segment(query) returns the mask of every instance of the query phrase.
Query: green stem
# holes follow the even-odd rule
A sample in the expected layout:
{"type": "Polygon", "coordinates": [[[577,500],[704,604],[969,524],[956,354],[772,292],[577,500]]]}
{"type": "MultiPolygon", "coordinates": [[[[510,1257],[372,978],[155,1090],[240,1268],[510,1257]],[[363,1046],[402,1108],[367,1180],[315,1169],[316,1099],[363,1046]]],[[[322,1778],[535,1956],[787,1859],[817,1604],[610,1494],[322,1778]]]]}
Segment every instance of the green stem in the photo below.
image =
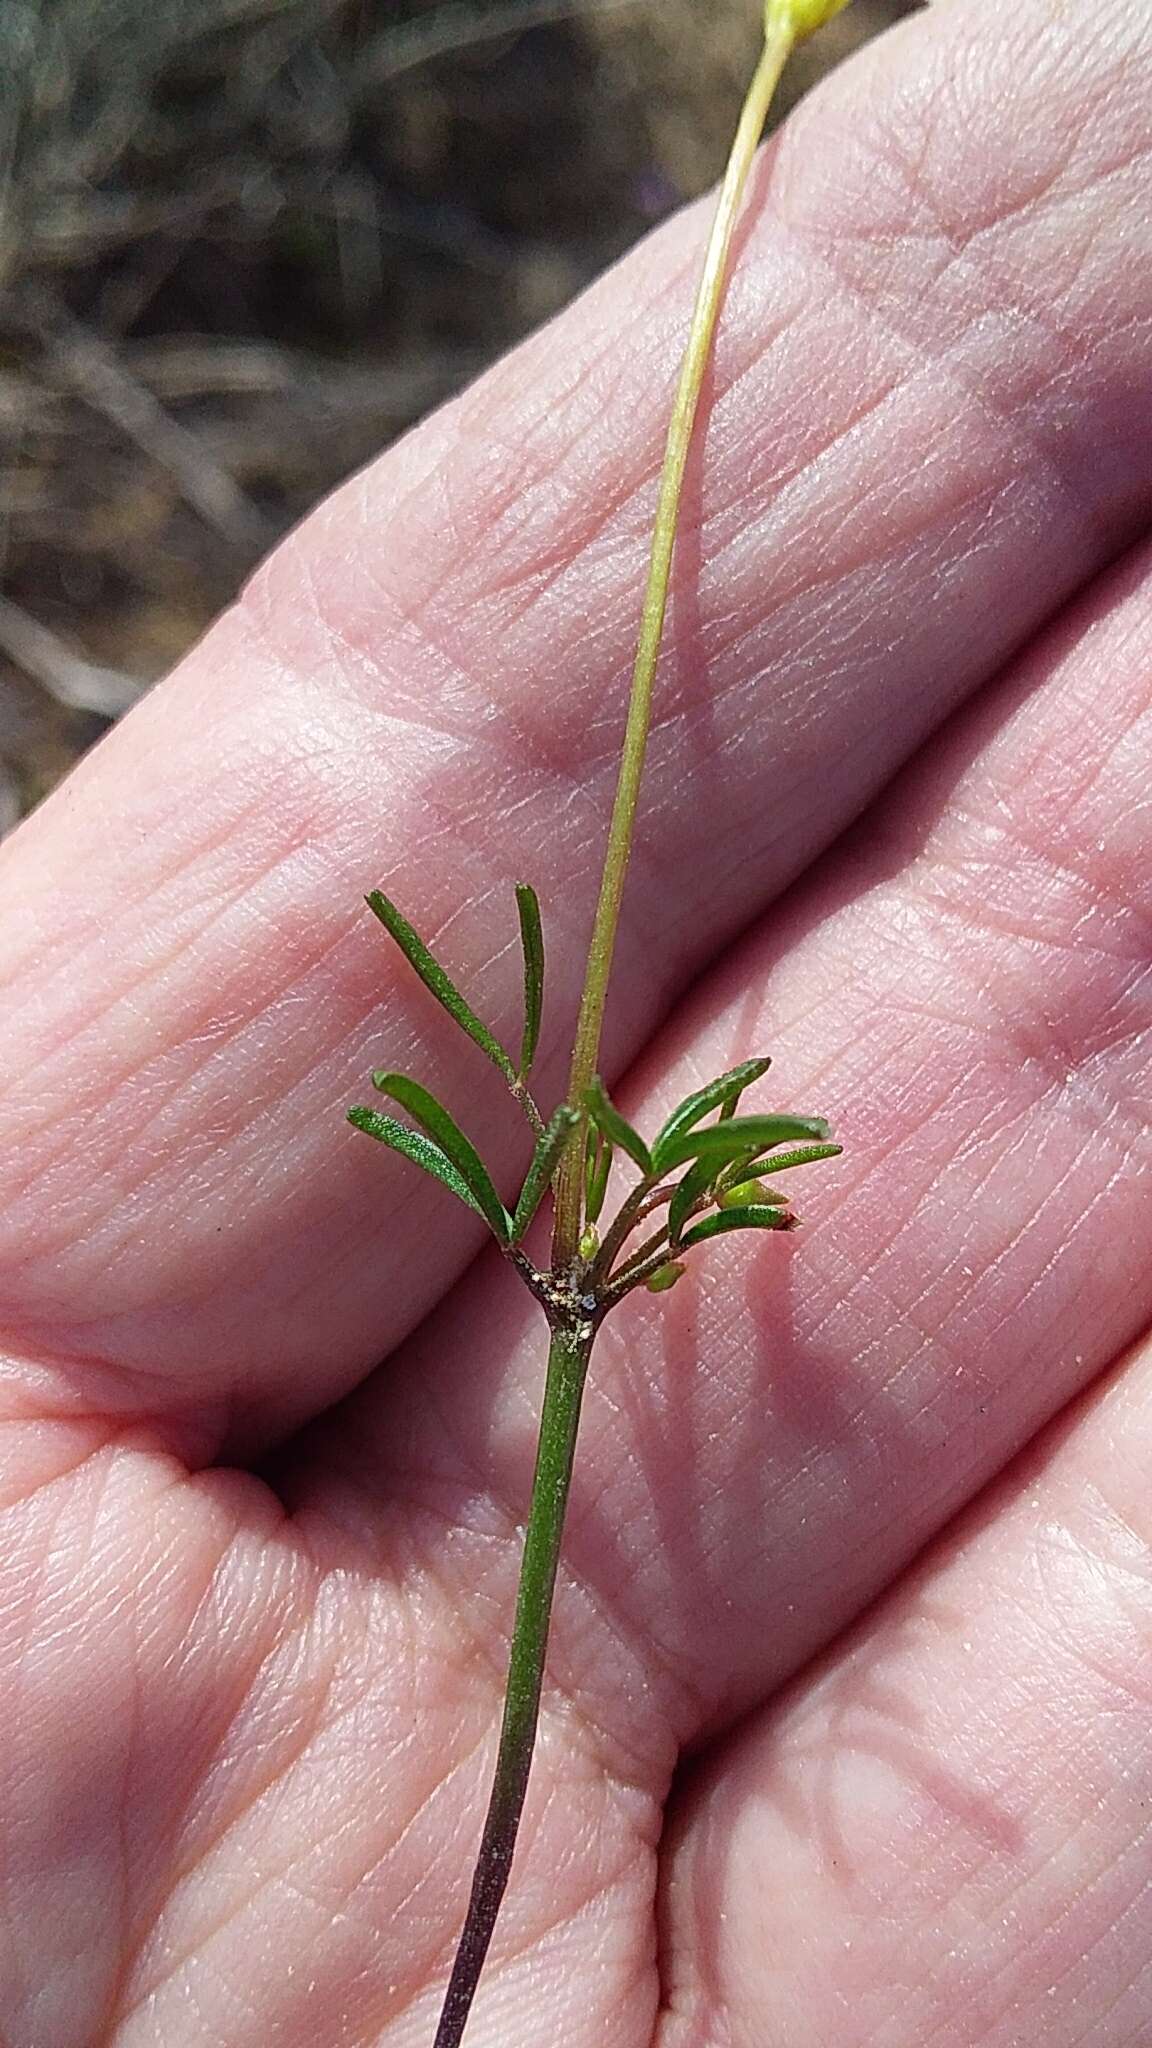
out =
{"type": "MultiPolygon", "coordinates": [[[[579,1014],[566,1099],[580,1111],[597,1069],[604,1011],[651,719],[653,683],[663,631],[683,481],[699,400],[723,292],[727,261],[741,199],[775,88],[796,36],[790,18],[782,12],[767,19],[763,50],[741,112],[715,214],[668,431],[622,756],[579,1014]]],[[[562,1163],[557,1187],[554,1264],[567,1271],[576,1255],[580,1236],[585,1127],[583,1122],[574,1133],[562,1163]]]]}
{"type": "Polygon", "coordinates": [[[589,1324],[557,1330],[552,1335],[529,1516],[524,1545],[496,1769],[464,1926],[435,2037],[434,2048],[457,2048],[463,2033],[507,1883],[526,1791],[538,1718],[552,1600],[585,1381],[594,1332],[589,1324]]]}
{"type": "Polygon", "coordinates": [[[666,1253],[670,1250],[667,1224],[658,1231],[654,1233],[620,1266],[609,1275],[609,1285],[614,1289],[624,1281],[628,1280],[658,1252],[666,1253]]]}
{"type": "Polygon", "coordinates": [[[593,1284],[598,1285],[606,1281],[611,1271],[614,1260],[636,1228],[659,1207],[669,1202],[675,1191],[674,1186],[651,1188],[650,1183],[641,1182],[624,1202],[613,1223],[608,1229],[596,1258],[591,1277],[593,1284]]]}

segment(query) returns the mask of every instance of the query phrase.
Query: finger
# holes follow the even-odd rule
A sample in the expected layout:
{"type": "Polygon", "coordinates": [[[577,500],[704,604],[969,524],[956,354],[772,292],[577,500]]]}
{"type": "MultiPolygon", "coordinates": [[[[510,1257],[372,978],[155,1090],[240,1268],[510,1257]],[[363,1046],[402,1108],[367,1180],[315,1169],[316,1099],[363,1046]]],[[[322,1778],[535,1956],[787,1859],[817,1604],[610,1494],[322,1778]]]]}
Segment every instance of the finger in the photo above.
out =
{"type": "MultiPolygon", "coordinates": [[[[9,1341],[103,1405],[219,1412],[221,1427],[280,1427],[348,1386],[456,1273],[477,1239],[341,1123],[370,1066],[412,1060],[469,1107],[471,1132],[504,1176],[523,1153],[496,1087],[474,1073],[356,909],[363,886],[382,880],[450,957],[480,1008],[509,1033],[518,977],[508,957],[507,882],[530,872],[552,916],[553,1006],[544,1091],[557,1090],[609,793],[665,399],[683,329],[701,222],[689,215],[560,323],[319,513],[168,688],[144,705],[5,852],[7,1031],[0,1264],[9,1341]]],[[[1149,21],[1139,4],[1115,6],[1107,40],[1035,0],[1006,25],[991,5],[916,21],[818,99],[776,154],[727,311],[707,440],[688,516],[641,852],[613,1008],[609,1068],[636,1046],[678,986],[854,814],[907,751],[1147,515],[1150,415],[1134,405],[1148,308],[1149,21]]]]}
{"type": "Polygon", "coordinates": [[[1152,1354],[1146,1350],[1104,1394],[1029,1455],[787,1702],[763,1714],[687,1785],[665,1876],[664,2018],[658,2048],[707,2048],[721,2029],[734,2040],[769,2040],[783,2048],[825,2038],[844,2048],[998,2048],[1039,2039],[1054,2048],[1130,2048],[1152,2029],[1152,1841],[1147,1818],[1148,1635],[1152,1624],[1147,1473],[1152,1444],[1152,1354]]]}
{"type": "MultiPolygon", "coordinates": [[[[709,1244],[667,1303],[632,1297],[598,1337],[582,1432],[552,1662],[555,1685],[632,1758],[698,1740],[766,1697],[866,1605],[969,1497],[1152,1318],[1151,1027],[1145,815],[1152,733],[1152,558],[1127,568],[901,784],[845,857],[703,988],[624,1101],[646,1130],[684,1089],[765,1045],[776,1051],[771,1104],[830,1113],[846,1152],[796,1197],[808,1223],[794,1237],[709,1244]]],[[[374,1504],[393,1493],[447,1527],[442,1556],[463,1611],[508,1616],[540,1397],[540,1333],[511,1290],[501,1306],[477,1281],[430,1323],[336,1429],[328,1456],[309,1438],[291,1496],[322,1505],[333,1485],[358,1492],[363,1541],[375,1544],[374,1504]]]]}

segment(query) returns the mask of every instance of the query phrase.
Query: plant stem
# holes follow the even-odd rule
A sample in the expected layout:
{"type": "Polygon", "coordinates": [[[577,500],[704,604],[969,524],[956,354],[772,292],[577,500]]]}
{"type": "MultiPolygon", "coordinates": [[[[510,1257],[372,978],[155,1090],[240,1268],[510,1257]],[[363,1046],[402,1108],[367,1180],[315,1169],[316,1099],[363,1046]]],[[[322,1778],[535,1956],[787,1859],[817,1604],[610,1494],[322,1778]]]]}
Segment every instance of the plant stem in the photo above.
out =
{"type": "MultiPolygon", "coordinates": [[[[766,21],[763,50],[741,112],[713,222],[668,431],[620,768],[579,1014],[566,1099],[580,1111],[596,1072],[605,1004],[651,720],[653,684],[664,624],[683,481],[702,386],[723,292],[728,255],[742,195],[775,88],[796,36],[788,14],[771,10],[766,21]]],[[[586,1123],[575,1130],[562,1163],[557,1185],[554,1264],[565,1271],[575,1257],[581,1232],[582,1181],[586,1123]]]]}
{"type": "Polygon", "coordinates": [[[616,1289],[621,1282],[629,1278],[649,1261],[658,1252],[668,1253],[670,1249],[667,1224],[653,1234],[620,1266],[610,1273],[607,1284],[616,1289]]]}
{"type": "Polygon", "coordinates": [[[538,1718],[552,1600],[584,1386],[594,1334],[593,1325],[555,1329],[551,1341],[531,1501],[523,1553],[497,1762],[465,1923],[436,2032],[434,2048],[458,2048],[506,1887],[527,1786],[538,1718]]]}
{"type": "Polygon", "coordinates": [[[595,1285],[606,1280],[611,1271],[614,1259],[636,1227],[660,1206],[669,1202],[675,1191],[672,1186],[652,1188],[645,1182],[641,1182],[629,1195],[606,1233],[595,1261],[592,1276],[595,1285]]]}

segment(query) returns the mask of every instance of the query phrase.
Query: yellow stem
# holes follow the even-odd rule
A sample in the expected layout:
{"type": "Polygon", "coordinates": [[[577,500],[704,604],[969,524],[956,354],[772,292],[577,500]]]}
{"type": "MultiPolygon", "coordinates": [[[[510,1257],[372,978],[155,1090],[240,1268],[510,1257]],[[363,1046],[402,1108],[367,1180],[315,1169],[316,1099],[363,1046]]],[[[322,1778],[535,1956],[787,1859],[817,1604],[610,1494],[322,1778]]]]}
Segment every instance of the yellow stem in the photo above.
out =
{"type": "MultiPolygon", "coordinates": [[[[769,0],[763,49],[741,112],[714,217],[668,431],[622,756],[571,1064],[567,1101],[580,1110],[597,1069],[602,1024],[651,718],[653,684],[663,631],[684,473],[725,282],[726,265],[742,196],[775,89],[798,32],[788,0],[769,0]]],[[[575,1258],[581,1234],[583,1166],[586,1126],[582,1117],[564,1156],[557,1185],[554,1264],[564,1270],[575,1258]]]]}

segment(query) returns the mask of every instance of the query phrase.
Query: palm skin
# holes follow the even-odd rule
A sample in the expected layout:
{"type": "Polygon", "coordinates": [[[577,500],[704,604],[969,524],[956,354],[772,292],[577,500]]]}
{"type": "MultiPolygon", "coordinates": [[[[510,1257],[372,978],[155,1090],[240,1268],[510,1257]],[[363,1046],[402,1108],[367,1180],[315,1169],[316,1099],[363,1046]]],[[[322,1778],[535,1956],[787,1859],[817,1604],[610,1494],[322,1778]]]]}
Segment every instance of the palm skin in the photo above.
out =
{"type": "MultiPolygon", "coordinates": [[[[1134,2048],[1152,2035],[1152,1856],[1148,1796],[1152,1320],[1147,810],[1152,750],[1152,26],[1142,1],[971,3],[911,21],[821,89],[764,162],[728,302],[683,545],[604,1067],[642,1129],[698,1079],[763,1048],[776,1060],[759,1102],[829,1115],[847,1151],[797,1192],[804,1232],[707,1246],[673,1297],[630,1299],[599,1339],[581,1439],[535,1773],[515,1872],[468,2040],[606,2048],[1134,2048]]],[[[537,1311],[446,1195],[345,1127],[341,1112],[382,1058],[430,1081],[512,1186],[526,1150],[494,1078],[437,1013],[359,904],[383,882],[509,1038],[518,998],[510,882],[537,883],[552,945],[541,1097],[558,1098],[612,778],[665,398],[690,298],[700,222],[689,215],[310,520],[197,652],[5,847],[0,1620],[0,2039],[18,2048],[401,2048],[428,2042],[459,1929],[491,1763],[543,1366],[537,1311]]]]}

